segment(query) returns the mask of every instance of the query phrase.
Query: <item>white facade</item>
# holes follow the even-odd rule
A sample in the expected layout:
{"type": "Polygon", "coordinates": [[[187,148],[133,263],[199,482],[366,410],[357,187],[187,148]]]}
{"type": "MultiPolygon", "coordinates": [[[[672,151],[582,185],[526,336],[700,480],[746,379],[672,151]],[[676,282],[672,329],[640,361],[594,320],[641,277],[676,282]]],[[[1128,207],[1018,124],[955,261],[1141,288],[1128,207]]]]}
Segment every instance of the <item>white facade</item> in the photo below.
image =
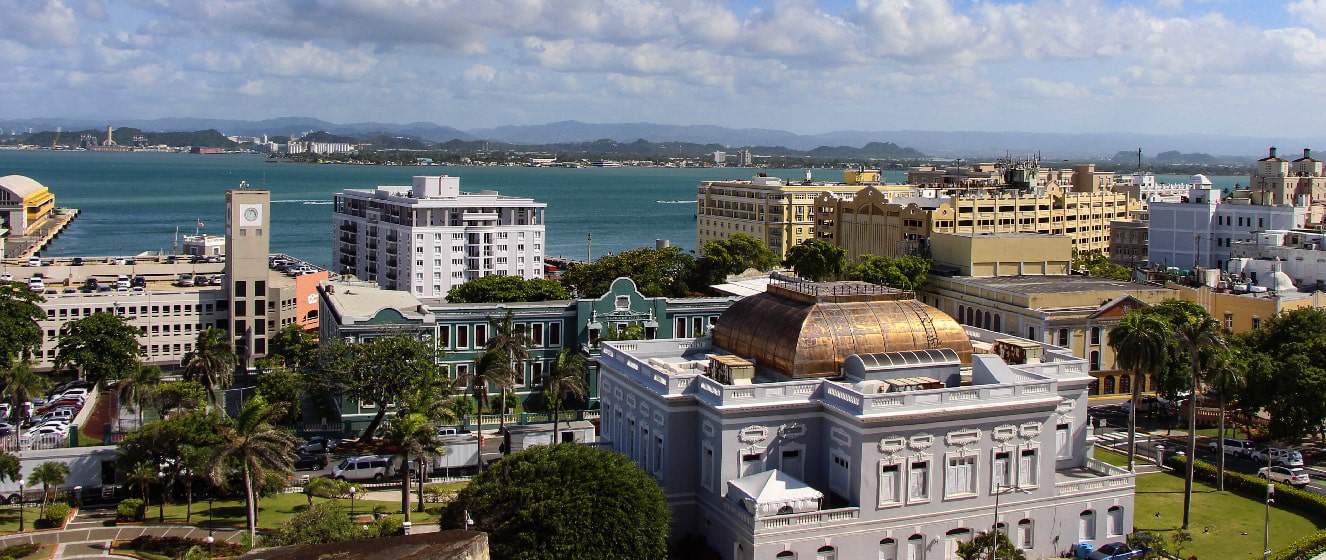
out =
{"type": "Polygon", "coordinates": [[[1152,201],[1149,206],[1148,257],[1152,263],[1161,266],[1222,268],[1230,258],[1232,243],[1252,240],[1254,232],[1275,229],[1292,229],[1304,226],[1308,210],[1305,206],[1269,205],[1253,205],[1246,199],[1222,200],[1223,191],[1213,187],[1206,177],[1198,175],[1193,178],[1187,200],[1182,202],[1168,202],[1152,201]]]}
{"type": "Polygon", "coordinates": [[[496,191],[460,192],[460,178],[445,176],[415,176],[412,186],[380,186],[375,190],[344,190],[336,195],[333,216],[333,270],[377,283],[386,289],[408,290],[420,298],[442,298],[454,286],[487,275],[510,275],[530,279],[543,277],[544,235],[544,212],[547,205],[529,198],[502,196],[496,191]]]}
{"type": "Polygon", "coordinates": [[[1289,279],[1298,287],[1305,289],[1326,290],[1326,233],[1314,231],[1299,231],[1272,230],[1257,233],[1252,240],[1233,243],[1231,257],[1225,268],[1228,273],[1241,275],[1252,284],[1278,290],[1283,288],[1285,278],[1289,279]],[[1277,272],[1284,274],[1284,278],[1278,277],[1277,272]]]}

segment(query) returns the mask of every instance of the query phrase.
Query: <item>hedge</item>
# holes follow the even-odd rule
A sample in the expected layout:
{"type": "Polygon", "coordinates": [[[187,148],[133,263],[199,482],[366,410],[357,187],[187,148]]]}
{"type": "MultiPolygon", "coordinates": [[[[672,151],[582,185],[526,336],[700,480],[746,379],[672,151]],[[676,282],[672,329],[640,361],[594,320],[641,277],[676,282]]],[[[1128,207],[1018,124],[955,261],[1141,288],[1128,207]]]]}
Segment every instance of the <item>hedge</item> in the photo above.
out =
{"type": "Polygon", "coordinates": [[[36,523],[41,528],[60,528],[71,509],[68,505],[61,503],[53,503],[48,505],[36,523]]]}
{"type": "Polygon", "coordinates": [[[164,537],[144,535],[134,538],[124,547],[136,551],[165,555],[172,558],[182,557],[190,548],[197,546],[212,550],[215,557],[228,556],[236,556],[245,552],[245,547],[218,539],[210,546],[203,540],[169,536],[164,537]]]}
{"type": "Polygon", "coordinates": [[[41,546],[33,543],[25,543],[16,545],[0,548],[0,560],[22,558],[30,555],[36,552],[41,546]]]}
{"type": "MultiPolygon", "coordinates": [[[[1304,515],[1320,518],[1326,518],[1326,496],[1316,494],[1281,483],[1275,483],[1275,504],[1304,515]]],[[[1320,530],[1296,541],[1288,547],[1273,554],[1270,560],[1307,560],[1326,551],[1326,530],[1320,530]]],[[[1226,489],[1252,499],[1264,500],[1267,480],[1259,477],[1226,469],[1225,476],[1226,489]]],[[[1199,459],[1194,464],[1194,479],[1216,483],[1217,467],[1199,459]]],[[[1165,461],[1166,465],[1179,473],[1186,473],[1186,457],[1172,456],[1165,461]]]]}
{"type": "Polygon", "coordinates": [[[127,521],[139,521],[143,520],[145,507],[144,503],[141,499],[129,498],[121,501],[117,506],[117,519],[127,521]]]}

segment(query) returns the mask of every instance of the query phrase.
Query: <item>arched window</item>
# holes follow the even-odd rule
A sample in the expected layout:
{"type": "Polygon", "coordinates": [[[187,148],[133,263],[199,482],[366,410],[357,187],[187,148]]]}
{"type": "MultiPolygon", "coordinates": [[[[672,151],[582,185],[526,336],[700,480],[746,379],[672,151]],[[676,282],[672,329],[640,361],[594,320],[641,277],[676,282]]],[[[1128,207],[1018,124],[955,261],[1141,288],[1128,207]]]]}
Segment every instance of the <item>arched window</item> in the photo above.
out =
{"type": "Polygon", "coordinates": [[[1094,350],[1090,352],[1090,371],[1096,371],[1100,369],[1100,351],[1094,350]]]}
{"type": "Polygon", "coordinates": [[[786,515],[794,513],[793,507],[784,505],[786,506],[781,506],[777,512],[777,515],[786,515]]]}
{"type": "Polygon", "coordinates": [[[1099,379],[1093,379],[1089,385],[1089,395],[1095,395],[1099,394],[1099,379]]]}
{"type": "Polygon", "coordinates": [[[1115,380],[1113,376],[1104,377],[1104,387],[1103,394],[1115,394],[1115,380]]]}
{"type": "Polygon", "coordinates": [[[983,315],[984,315],[983,321],[982,328],[989,329],[991,328],[991,314],[989,311],[985,311],[983,315]]]}
{"type": "Polygon", "coordinates": [[[1126,374],[1120,376],[1119,381],[1119,389],[1120,393],[1125,394],[1129,394],[1131,391],[1131,376],[1126,374]]]}
{"type": "Polygon", "coordinates": [[[897,560],[897,542],[891,538],[885,538],[879,542],[879,560],[897,560]]]}
{"type": "Polygon", "coordinates": [[[1001,331],[1001,317],[999,314],[995,314],[993,321],[993,330],[997,332],[1001,331]]]}
{"type": "Polygon", "coordinates": [[[965,324],[966,322],[964,313],[966,308],[962,305],[959,305],[957,309],[957,315],[956,320],[961,324],[965,324]]]}
{"type": "Polygon", "coordinates": [[[1034,548],[1033,522],[1029,519],[1024,519],[1018,522],[1016,538],[1014,543],[1019,549],[1029,550],[1034,548]]]}
{"type": "Polygon", "coordinates": [[[775,559],[778,560],[795,560],[796,556],[795,552],[789,551],[783,551],[776,554],[775,559]]]}
{"type": "Polygon", "coordinates": [[[1120,536],[1124,534],[1124,509],[1120,506],[1112,506],[1107,511],[1107,536],[1120,536]]]}
{"type": "Polygon", "coordinates": [[[967,310],[967,324],[974,326],[978,326],[978,321],[976,318],[976,312],[974,308],[968,307],[967,310]]]}
{"type": "Polygon", "coordinates": [[[915,534],[908,538],[907,544],[906,555],[903,560],[925,560],[925,536],[920,534],[915,534]]]}
{"type": "Polygon", "coordinates": [[[1085,510],[1080,513],[1079,520],[1079,541],[1090,541],[1096,539],[1096,533],[1095,514],[1094,510],[1085,510]]]}
{"type": "Polygon", "coordinates": [[[823,546],[816,550],[816,560],[837,560],[836,549],[831,546],[823,546]]]}

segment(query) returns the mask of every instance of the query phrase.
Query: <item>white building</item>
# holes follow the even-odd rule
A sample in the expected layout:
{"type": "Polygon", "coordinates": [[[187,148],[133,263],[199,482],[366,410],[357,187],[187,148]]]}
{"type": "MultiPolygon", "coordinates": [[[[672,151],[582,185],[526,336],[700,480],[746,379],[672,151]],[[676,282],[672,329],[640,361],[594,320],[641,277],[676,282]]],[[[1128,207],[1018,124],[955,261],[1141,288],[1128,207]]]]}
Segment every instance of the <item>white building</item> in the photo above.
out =
{"type": "Polygon", "coordinates": [[[1231,257],[1225,268],[1230,275],[1239,274],[1251,284],[1283,291],[1286,277],[1298,287],[1305,289],[1326,290],[1326,232],[1295,230],[1269,230],[1256,234],[1252,240],[1232,243],[1231,257]]]}
{"type": "Polygon", "coordinates": [[[1275,229],[1292,229],[1302,227],[1307,217],[1307,206],[1271,205],[1254,205],[1247,199],[1224,199],[1224,192],[1213,186],[1205,175],[1195,175],[1191,179],[1187,199],[1180,202],[1163,202],[1153,200],[1149,205],[1148,257],[1152,263],[1160,266],[1222,268],[1229,259],[1232,243],[1252,240],[1254,232],[1275,229]]]}
{"type": "Polygon", "coordinates": [[[460,192],[460,178],[447,176],[415,176],[412,186],[380,186],[375,190],[344,190],[336,195],[333,216],[333,269],[390,289],[407,290],[420,297],[444,298],[452,286],[487,275],[510,275],[525,278],[543,278],[544,212],[547,205],[529,198],[502,196],[496,191],[460,192]]]}

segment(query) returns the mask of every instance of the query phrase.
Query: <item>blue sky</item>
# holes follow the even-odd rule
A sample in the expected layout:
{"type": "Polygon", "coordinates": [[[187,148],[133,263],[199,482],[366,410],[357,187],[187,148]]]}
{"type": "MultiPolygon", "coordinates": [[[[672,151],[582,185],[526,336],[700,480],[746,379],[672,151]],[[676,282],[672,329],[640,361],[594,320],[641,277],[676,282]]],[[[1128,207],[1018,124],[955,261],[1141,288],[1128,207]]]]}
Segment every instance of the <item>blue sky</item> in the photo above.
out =
{"type": "Polygon", "coordinates": [[[298,115],[338,121],[428,121],[464,128],[574,120],[597,122],[643,121],[787,129],[799,132],[864,129],[1174,132],[1269,136],[1315,136],[1326,124],[1316,93],[1326,86],[1326,0],[825,0],[740,1],[696,0],[0,0],[0,67],[9,68],[0,96],[0,117],[66,116],[103,119],[181,116],[254,119],[298,115]]]}

